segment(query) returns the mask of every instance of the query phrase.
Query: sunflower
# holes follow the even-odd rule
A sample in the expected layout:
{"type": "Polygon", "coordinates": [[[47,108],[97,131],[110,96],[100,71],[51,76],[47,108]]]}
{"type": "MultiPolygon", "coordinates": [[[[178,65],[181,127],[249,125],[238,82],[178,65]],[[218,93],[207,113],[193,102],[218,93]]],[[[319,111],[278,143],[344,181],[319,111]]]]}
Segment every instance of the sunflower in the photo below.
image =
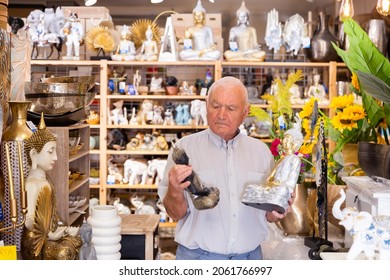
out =
{"type": "Polygon", "coordinates": [[[348,130],[352,131],[352,129],[357,128],[358,128],[358,124],[354,120],[350,119],[348,114],[344,114],[343,112],[338,112],[330,121],[334,128],[341,132],[342,132],[347,129],[348,130]]]}
{"type": "Polygon", "coordinates": [[[357,74],[353,72],[352,75],[351,80],[351,84],[354,89],[359,92],[360,91],[360,87],[357,75],[355,75],[357,74]]]}
{"type": "Polygon", "coordinates": [[[343,109],[343,114],[344,118],[347,118],[351,120],[356,121],[363,119],[366,117],[366,114],[363,107],[359,105],[354,104],[343,109]]]}
{"type": "Polygon", "coordinates": [[[331,102],[330,107],[336,110],[338,109],[342,109],[351,105],[354,103],[355,99],[354,95],[350,94],[348,94],[346,95],[340,96],[333,98],[331,102]]]}

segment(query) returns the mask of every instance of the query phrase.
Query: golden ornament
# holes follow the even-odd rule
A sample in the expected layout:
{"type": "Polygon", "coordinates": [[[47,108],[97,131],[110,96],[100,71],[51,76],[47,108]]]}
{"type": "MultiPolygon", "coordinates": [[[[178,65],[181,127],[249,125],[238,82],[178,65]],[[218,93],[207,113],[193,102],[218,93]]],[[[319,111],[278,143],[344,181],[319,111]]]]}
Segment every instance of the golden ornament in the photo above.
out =
{"type": "Polygon", "coordinates": [[[147,40],[146,39],[146,35],[145,34],[147,30],[149,25],[150,25],[151,28],[153,33],[153,40],[157,42],[160,42],[161,35],[161,31],[157,24],[155,22],[148,19],[139,19],[134,22],[131,26],[131,40],[134,44],[136,49],[139,49],[142,45],[143,41],[147,40]]]}
{"type": "Polygon", "coordinates": [[[87,49],[93,52],[99,53],[103,50],[103,53],[112,52],[115,48],[115,40],[109,31],[108,27],[106,26],[99,26],[92,27],[87,33],[85,38],[85,42],[87,49]]]}

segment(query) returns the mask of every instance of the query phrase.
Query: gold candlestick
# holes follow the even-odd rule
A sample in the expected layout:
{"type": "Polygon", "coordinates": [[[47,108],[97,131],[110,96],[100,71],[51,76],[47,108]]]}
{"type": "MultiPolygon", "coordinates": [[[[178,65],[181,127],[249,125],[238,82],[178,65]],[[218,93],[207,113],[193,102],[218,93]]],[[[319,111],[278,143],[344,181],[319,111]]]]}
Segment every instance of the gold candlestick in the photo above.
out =
{"type": "Polygon", "coordinates": [[[17,203],[15,197],[13,179],[11,165],[10,155],[8,143],[6,142],[5,141],[6,157],[7,167],[9,183],[10,203],[11,220],[14,225],[16,225],[17,221],[17,203]]]}
{"type": "Polygon", "coordinates": [[[20,186],[21,202],[22,212],[24,215],[27,211],[26,212],[27,206],[26,194],[25,185],[24,174],[23,161],[22,154],[21,141],[17,141],[18,151],[18,155],[20,178],[20,186]]]}

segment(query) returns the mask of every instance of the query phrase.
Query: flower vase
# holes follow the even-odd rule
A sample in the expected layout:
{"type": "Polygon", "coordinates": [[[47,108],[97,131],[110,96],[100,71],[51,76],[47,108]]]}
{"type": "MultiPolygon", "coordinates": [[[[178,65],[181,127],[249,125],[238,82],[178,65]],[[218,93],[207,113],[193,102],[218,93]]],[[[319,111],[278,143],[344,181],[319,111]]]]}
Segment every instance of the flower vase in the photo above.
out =
{"type": "Polygon", "coordinates": [[[357,166],[358,164],[358,144],[354,143],[348,143],[344,145],[342,149],[342,153],[344,162],[344,166],[353,164],[357,166]]]}
{"type": "Polygon", "coordinates": [[[296,184],[295,191],[296,196],[293,204],[291,207],[291,212],[288,213],[285,218],[276,223],[279,229],[283,230],[284,236],[291,235],[296,235],[307,236],[309,233],[309,228],[306,215],[306,208],[307,204],[306,203],[308,196],[308,192],[306,187],[303,183],[301,184],[296,184]]]}
{"type": "MultiPolygon", "coordinates": [[[[27,155],[25,151],[25,140],[33,134],[26,124],[27,118],[27,109],[30,103],[25,101],[7,102],[11,109],[12,117],[11,123],[5,130],[2,136],[1,148],[0,165],[4,178],[4,201],[0,201],[3,205],[4,226],[9,227],[12,225],[11,218],[12,220],[11,197],[14,196],[16,200],[16,204],[17,224],[22,224],[25,218],[22,213],[22,201],[26,201],[22,199],[21,184],[21,177],[26,178],[27,176],[27,170],[29,170],[27,155]],[[19,142],[20,144],[20,159],[19,157],[19,142]]],[[[23,228],[24,227],[20,226],[15,229],[15,234],[3,234],[2,238],[6,245],[16,245],[18,251],[20,251],[23,228]]]]}
{"type": "Polygon", "coordinates": [[[117,207],[112,205],[98,205],[93,207],[91,211],[91,215],[87,221],[91,225],[92,229],[92,238],[91,242],[94,246],[96,251],[97,259],[100,260],[119,260],[121,257],[120,248],[121,250],[121,224],[122,220],[118,213],[117,207]]]}
{"type": "Polygon", "coordinates": [[[318,28],[311,39],[310,44],[310,48],[305,49],[307,57],[311,62],[320,62],[339,61],[340,59],[336,51],[332,45],[332,42],[339,46],[341,45],[340,41],[337,38],[329,29],[329,25],[330,15],[327,15],[321,11],[318,16],[318,28]]]}
{"type": "Polygon", "coordinates": [[[367,176],[377,176],[385,178],[390,180],[390,145],[379,144],[366,142],[359,142],[357,145],[357,151],[358,161],[360,166],[363,170],[367,176]]]}

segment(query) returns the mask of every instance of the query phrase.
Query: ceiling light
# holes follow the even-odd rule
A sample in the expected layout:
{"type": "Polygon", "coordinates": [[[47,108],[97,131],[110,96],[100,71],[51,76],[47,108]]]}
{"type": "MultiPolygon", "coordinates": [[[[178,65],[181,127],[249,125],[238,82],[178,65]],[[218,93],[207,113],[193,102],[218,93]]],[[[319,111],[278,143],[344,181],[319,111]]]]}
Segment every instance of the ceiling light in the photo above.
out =
{"type": "Polygon", "coordinates": [[[390,13],[390,1],[388,0],[378,0],[376,8],[379,14],[383,15],[384,16],[388,16],[390,13]]]}
{"type": "Polygon", "coordinates": [[[84,0],[85,2],[85,6],[91,6],[95,4],[96,4],[97,0],[84,0]]]}

